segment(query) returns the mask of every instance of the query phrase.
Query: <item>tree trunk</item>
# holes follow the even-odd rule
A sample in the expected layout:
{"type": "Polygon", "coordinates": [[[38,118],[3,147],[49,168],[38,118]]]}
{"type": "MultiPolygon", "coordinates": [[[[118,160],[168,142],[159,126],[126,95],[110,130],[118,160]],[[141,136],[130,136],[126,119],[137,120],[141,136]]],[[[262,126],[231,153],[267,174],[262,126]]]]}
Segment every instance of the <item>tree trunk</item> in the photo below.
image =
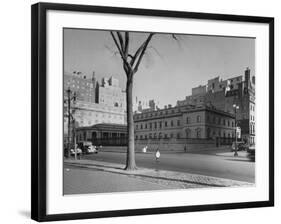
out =
{"type": "Polygon", "coordinates": [[[131,76],[131,77],[134,75],[130,75],[129,77],[128,75],[126,90],[127,110],[127,126],[128,140],[127,157],[125,170],[136,170],[137,168],[135,161],[135,154],[134,135],[134,130],[133,111],[133,82],[132,78],[128,78],[131,76]]]}

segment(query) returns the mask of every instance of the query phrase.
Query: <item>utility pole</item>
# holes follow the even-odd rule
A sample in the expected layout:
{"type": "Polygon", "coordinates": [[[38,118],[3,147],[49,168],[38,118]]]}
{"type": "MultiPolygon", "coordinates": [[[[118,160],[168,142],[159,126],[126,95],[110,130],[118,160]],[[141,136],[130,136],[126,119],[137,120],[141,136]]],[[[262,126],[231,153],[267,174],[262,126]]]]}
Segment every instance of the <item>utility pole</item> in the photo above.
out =
{"type": "Polygon", "coordinates": [[[238,154],[237,149],[238,151],[237,146],[237,111],[239,108],[239,106],[235,104],[233,106],[235,114],[235,151],[234,156],[238,156],[238,154]]]}
{"type": "Polygon", "coordinates": [[[71,155],[70,154],[70,145],[71,147],[70,143],[71,139],[70,140],[71,136],[70,138],[71,132],[70,128],[71,124],[70,126],[71,123],[70,118],[71,120],[70,113],[70,107],[71,101],[70,97],[71,91],[69,87],[67,90],[67,94],[68,100],[67,98],[68,106],[68,157],[69,159],[71,155]]]}
{"type": "Polygon", "coordinates": [[[71,111],[71,104],[72,100],[74,105],[76,101],[76,92],[72,93],[74,94],[72,95],[71,96],[72,92],[69,87],[66,91],[67,93],[67,99],[68,107],[67,105],[68,114],[67,112],[68,120],[68,158],[70,158],[71,154],[70,155],[71,145],[71,122],[73,127],[72,129],[74,133],[73,134],[73,140],[75,152],[75,159],[77,158],[76,139],[75,120],[72,114],[73,113],[75,112],[73,111],[75,110],[71,111]]]}

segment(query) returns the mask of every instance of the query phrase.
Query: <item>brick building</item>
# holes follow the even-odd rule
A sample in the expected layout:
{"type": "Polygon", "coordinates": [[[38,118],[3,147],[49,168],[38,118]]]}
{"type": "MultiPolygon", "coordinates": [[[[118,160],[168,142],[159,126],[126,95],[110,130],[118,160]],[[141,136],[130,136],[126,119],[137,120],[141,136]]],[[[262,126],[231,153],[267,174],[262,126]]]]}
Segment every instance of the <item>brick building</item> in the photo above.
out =
{"type": "Polygon", "coordinates": [[[64,78],[64,130],[65,138],[68,134],[68,104],[67,106],[68,100],[67,99],[68,97],[67,90],[71,90],[72,94],[75,92],[76,94],[76,98],[75,105],[73,101],[71,103],[71,108],[72,114],[75,120],[75,128],[81,127],[92,126],[96,124],[104,123],[113,124],[117,124],[126,125],[126,101],[125,93],[119,86],[119,81],[113,77],[109,78],[102,78],[101,84],[97,81],[94,72],[92,78],[88,78],[80,72],[74,72],[73,74],[65,73],[64,78]]]}

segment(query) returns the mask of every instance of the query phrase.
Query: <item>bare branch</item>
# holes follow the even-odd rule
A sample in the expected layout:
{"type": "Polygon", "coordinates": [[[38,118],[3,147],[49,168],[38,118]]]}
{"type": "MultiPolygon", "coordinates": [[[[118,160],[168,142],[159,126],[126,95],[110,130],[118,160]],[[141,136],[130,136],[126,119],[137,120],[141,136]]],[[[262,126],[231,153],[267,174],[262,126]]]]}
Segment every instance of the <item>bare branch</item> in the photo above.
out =
{"type": "Polygon", "coordinates": [[[131,62],[130,63],[133,67],[133,65],[135,62],[135,61],[143,48],[145,44],[145,41],[138,49],[135,53],[134,56],[133,55],[131,62]]]}
{"type": "MultiPolygon", "coordinates": [[[[124,50],[120,47],[114,34],[113,31],[110,31],[110,32],[115,44],[117,47],[123,62],[123,66],[126,73],[127,75],[131,69],[132,71],[131,65],[127,62],[127,58],[124,56],[124,52],[121,50],[124,50]]],[[[119,33],[118,31],[117,34],[119,33]]]]}
{"type": "Polygon", "coordinates": [[[128,57],[129,43],[129,32],[126,31],[125,34],[125,41],[124,52],[126,59],[128,57]]]}
{"type": "Polygon", "coordinates": [[[134,73],[137,72],[139,65],[142,59],[144,54],[151,39],[154,34],[152,33],[150,33],[148,37],[144,43],[144,45],[141,51],[140,55],[136,64],[134,67],[134,73]]]}
{"type": "Polygon", "coordinates": [[[110,31],[111,35],[118,50],[123,60],[124,60],[121,48],[120,47],[114,34],[113,31],[110,31]]]}
{"type": "Polygon", "coordinates": [[[147,47],[147,49],[150,49],[154,50],[157,55],[163,60],[163,57],[155,47],[151,46],[147,47]]]}
{"type": "Polygon", "coordinates": [[[172,38],[176,40],[177,42],[178,40],[178,39],[176,35],[174,34],[172,34],[172,38]]]}
{"type": "Polygon", "coordinates": [[[120,46],[123,53],[124,51],[124,43],[123,38],[120,32],[118,31],[116,31],[120,44],[120,46]]]}

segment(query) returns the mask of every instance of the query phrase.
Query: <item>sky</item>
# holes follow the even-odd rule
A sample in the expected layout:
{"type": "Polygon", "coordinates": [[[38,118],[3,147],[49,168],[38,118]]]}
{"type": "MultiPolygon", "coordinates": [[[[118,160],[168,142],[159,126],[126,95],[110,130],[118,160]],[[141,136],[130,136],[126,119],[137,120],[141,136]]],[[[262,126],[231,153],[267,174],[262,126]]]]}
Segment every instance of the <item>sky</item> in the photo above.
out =
{"type": "MultiPolygon", "coordinates": [[[[176,34],[177,40],[173,39],[171,34],[155,34],[152,39],[149,45],[145,55],[134,78],[134,99],[145,101],[152,99],[159,103],[160,107],[170,104],[175,105],[178,100],[183,100],[186,96],[191,95],[191,89],[194,87],[207,84],[207,80],[219,76],[223,79],[229,78],[244,74],[244,70],[249,67],[253,76],[255,73],[255,39],[249,38],[206,36],[191,34],[176,34]]],[[[75,71],[79,71],[88,77],[92,77],[93,71],[100,82],[102,77],[108,77],[113,76],[119,80],[121,88],[125,90],[126,76],[122,66],[122,62],[113,41],[109,31],[80,29],[64,29],[64,71],[68,73],[75,71]]],[[[130,33],[130,44],[129,51],[133,54],[140,44],[145,40],[148,35],[147,33],[135,33],[130,33]]]]}

